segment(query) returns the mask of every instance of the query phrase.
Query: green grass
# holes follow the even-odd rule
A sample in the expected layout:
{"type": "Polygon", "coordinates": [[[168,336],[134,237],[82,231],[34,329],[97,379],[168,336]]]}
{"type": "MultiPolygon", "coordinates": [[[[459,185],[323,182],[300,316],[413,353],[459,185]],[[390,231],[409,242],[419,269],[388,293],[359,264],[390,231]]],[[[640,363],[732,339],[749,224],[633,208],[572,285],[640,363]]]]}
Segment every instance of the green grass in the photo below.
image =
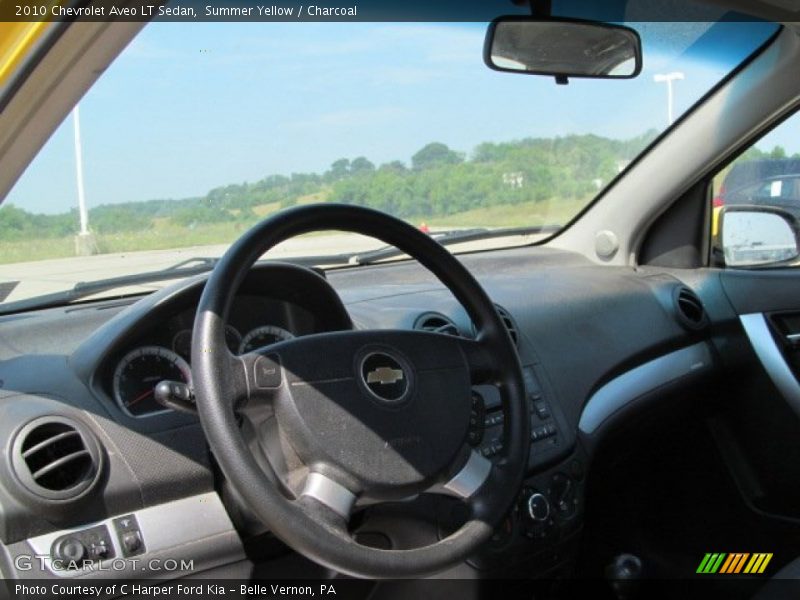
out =
{"type": "Polygon", "coordinates": [[[224,244],[229,243],[237,238],[249,228],[248,224],[237,222],[223,222],[198,225],[192,228],[176,225],[169,223],[154,226],[150,229],[139,232],[129,232],[97,236],[98,247],[102,253],[112,253],[139,250],[157,250],[202,245],[224,244]]]}
{"type": "Polygon", "coordinates": [[[505,227],[528,226],[551,224],[564,224],[585,206],[590,199],[579,199],[520,203],[522,204],[505,204],[475,209],[447,216],[428,219],[420,218],[418,220],[410,219],[415,224],[422,221],[433,227],[505,227]]]}
{"type": "MultiPolygon", "coordinates": [[[[192,228],[176,225],[168,219],[155,219],[151,228],[143,231],[96,235],[98,247],[101,253],[117,253],[135,251],[157,250],[230,243],[244,233],[253,223],[231,222],[200,224],[192,228]]],[[[470,210],[444,217],[427,218],[423,215],[407,219],[416,226],[425,221],[430,227],[443,228],[466,227],[507,227],[550,224],[563,224],[578,212],[586,203],[587,199],[521,203],[516,205],[499,205],[470,210]]],[[[70,237],[35,240],[28,239],[9,242],[0,242],[0,264],[7,264],[56,258],[71,257],[75,255],[74,239],[70,237]]],[[[254,207],[254,211],[260,219],[280,209],[278,202],[254,207]]],[[[324,192],[299,199],[299,204],[323,200],[327,196],[324,192]]]]}
{"type": "Polygon", "coordinates": [[[0,264],[11,264],[15,263],[73,256],[75,255],[75,245],[72,237],[65,238],[27,239],[8,242],[0,241],[0,264]]]}
{"type": "Polygon", "coordinates": [[[258,217],[262,218],[280,209],[280,203],[277,202],[273,203],[254,206],[252,210],[258,217]]]}
{"type": "Polygon", "coordinates": [[[325,188],[318,192],[299,197],[295,204],[300,205],[316,203],[322,202],[326,202],[330,195],[330,188],[325,188]]]}

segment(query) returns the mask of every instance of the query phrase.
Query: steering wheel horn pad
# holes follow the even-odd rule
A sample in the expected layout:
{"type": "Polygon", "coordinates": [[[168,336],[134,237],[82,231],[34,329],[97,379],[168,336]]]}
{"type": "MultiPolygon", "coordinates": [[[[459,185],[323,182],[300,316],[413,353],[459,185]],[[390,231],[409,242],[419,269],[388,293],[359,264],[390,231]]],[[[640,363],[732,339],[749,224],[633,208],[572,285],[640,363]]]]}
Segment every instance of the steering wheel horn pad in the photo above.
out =
{"type": "Polygon", "coordinates": [[[273,398],[276,419],[302,461],[307,465],[325,464],[328,469],[340,471],[356,482],[358,492],[388,500],[406,498],[430,487],[455,459],[467,436],[470,408],[470,379],[468,365],[457,343],[445,336],[419,332],[391,331],[381,332],[366,331],[332,333],[289,340],[269,347],[270,354],[280,357],[284,384],[273,398]],[[382,387],[391,388],[404,381],[407,387],[399,397],[381,398],[382,387]],[[364,370],[365,363],[377,365],[364,370]]]}

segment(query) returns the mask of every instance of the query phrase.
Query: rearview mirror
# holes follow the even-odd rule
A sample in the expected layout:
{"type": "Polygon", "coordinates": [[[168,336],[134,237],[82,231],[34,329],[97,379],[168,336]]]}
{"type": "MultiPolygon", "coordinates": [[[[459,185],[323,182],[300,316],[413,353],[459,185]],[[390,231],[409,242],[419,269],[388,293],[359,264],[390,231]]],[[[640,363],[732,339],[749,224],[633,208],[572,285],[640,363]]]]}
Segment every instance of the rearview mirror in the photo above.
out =
{"type": "Polygon", "coordinates": [[[508,16],[495,19],[488,28],[484,48],[484,61],[490,68],[501,71],[554,76],[561,82],[568,77],[589,78],[633,78],[639,74],[642,66],[640,37],[636,31],[627,27],[596,22],[557,18],[543,20],[530,17],[508,16]]]}
{"type": "Polygon", "coordinates": [[[788,212],[779,208],[756,206],[726,206],[721,209],[719,216],[720,243],[726,266],[756,266],[790,262],[796,260],[800,254],[800,247],[798,223],[794,216],[788,212]]]}

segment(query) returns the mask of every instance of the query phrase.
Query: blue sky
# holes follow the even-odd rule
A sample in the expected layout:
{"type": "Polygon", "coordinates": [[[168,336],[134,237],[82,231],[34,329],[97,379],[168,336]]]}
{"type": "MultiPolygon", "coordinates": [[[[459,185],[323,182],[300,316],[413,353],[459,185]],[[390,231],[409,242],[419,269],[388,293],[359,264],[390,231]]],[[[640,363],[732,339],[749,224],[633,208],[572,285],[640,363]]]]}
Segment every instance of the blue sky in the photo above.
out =
{"type": "MultiPolygon", "coordinates": [[[[632,81],[573,81],[567,86],[557,86],[549,79],[492,72],[481,61],[485,24],[359,23],[155,23],[144,29],[80,103],[87,201],[90,207],[104,203],[202,195],[216,186],[257,180],[274,173],[324,171],[337,158],[364,155],[377,164],[396,159],[408,162],[412,154],[428,142],[439,141],[466,153],[480,142],[586,132],[623,139],[666,125],[666,89],[652,80],[653,73],[679,69],[687,78],[675,84],[676,112],[681,113],[756,45],[736,35],[734,29],[753,25],[735,24],[702,38],[707,26],[698,23],[637,25],[645,40],[645,71],[632,81]],[[685,52],[700,39],[709,39],[715,47],[726,46],[711,62],[689,61],[685,52]]],[[[72,120],[66,119],[5,201],[35,212],[60,212],[76,205],[72,120]]],[[[777,140],[792,151],[800,151],[796,135],[777,140]]]]}

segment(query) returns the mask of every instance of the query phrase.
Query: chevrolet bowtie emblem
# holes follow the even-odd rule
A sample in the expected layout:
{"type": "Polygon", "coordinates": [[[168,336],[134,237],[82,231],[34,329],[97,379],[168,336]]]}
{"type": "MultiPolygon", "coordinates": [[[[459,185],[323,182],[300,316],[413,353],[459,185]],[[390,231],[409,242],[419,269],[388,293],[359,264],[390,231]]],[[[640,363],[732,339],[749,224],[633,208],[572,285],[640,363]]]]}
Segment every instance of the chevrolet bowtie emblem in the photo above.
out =
{"type": "Polygon", "coordinates": [[[360,378],[364,391],[382,403],[395,404],[409,397],[413,376],[412,368],[406,365],[403,359],[393,353],[377,351],[368,354],[362,359],[359,369],[360,378]]]}
{"type": "Polygon", "coordinates": [[[404,372],[400,369],[394,369],[390,367],[379,367],[374,370],[367,373],[367,384],[377,383],[384,384],[393,384],[404,379],[404,372]]]}

